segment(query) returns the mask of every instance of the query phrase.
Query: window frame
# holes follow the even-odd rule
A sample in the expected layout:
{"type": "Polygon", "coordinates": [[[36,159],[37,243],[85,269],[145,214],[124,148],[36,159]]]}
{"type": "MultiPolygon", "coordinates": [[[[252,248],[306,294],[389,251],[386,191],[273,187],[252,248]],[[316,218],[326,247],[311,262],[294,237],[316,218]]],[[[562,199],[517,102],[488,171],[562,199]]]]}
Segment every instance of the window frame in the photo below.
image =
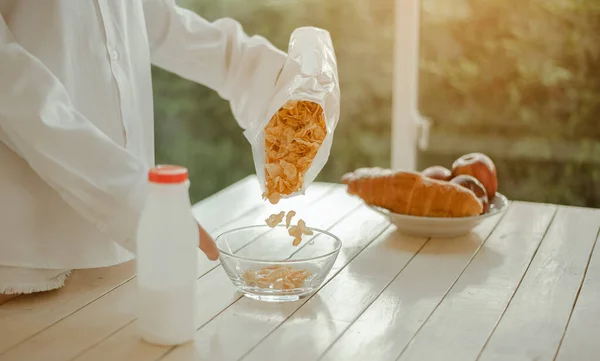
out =
{"type": "Polygon", "coordinates": [[[418,104],[418,78],[419,48],[420,0],[395,0],[395,27],[393,61],[392,113],[391,150],[391,169],[416,170],[417,162],[417,147],[419,132],[425,130],[420,125],[423,119],[419,113],[418,104]]]}

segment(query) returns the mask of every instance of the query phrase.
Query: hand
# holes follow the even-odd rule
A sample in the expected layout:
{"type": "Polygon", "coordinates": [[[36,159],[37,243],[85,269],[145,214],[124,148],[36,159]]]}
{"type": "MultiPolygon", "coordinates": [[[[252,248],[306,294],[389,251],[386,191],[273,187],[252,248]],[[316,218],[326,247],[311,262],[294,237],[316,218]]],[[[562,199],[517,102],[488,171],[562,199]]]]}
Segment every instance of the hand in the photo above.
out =
{"type": "Polygon", "coordinates": [[[213,239],[200,224],[198,224],[199,234],[199,247],[205,254],[209,260],[217,260],[219,256],[219,252],[213,239]]]}

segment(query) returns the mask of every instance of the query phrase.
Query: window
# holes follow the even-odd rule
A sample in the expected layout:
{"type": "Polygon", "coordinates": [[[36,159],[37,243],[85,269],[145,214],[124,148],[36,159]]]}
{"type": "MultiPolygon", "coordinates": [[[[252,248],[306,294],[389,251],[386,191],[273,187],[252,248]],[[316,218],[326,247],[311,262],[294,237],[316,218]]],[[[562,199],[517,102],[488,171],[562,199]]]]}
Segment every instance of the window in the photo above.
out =
{"type": "MultiPolygon", "coordinates": [[[[431,121],[428,148],[417,152],[417,168],[421,169],[434,164],[450,166],[455,158],[465,153],[479,151],[490,155],[496,162],[499,174],[499,190],[512,199],[598,207],[600,203],[600,193],[595,189],[600,180],[600,10],[600,3],[595,0],[533,0],[529,1],[507,0],[420,0],[418,105],[420,113],[431,121]]],[[[401,8],[414,1],[397,0],[401,8]]]]}

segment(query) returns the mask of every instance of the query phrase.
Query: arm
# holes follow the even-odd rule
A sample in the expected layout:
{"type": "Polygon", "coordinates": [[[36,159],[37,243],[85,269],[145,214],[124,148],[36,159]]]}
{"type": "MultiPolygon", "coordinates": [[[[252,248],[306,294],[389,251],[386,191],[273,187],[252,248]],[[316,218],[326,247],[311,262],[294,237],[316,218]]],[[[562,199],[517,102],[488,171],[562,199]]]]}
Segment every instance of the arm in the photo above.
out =
{"type": "Polygon", "coordinates": [[[126,248],[132,250],[139,216],[145,197],[145,182],[146,170],[141,160],[112,141],[73,107],[66,89],[54,75],[37,59],[16,42],[4,20],[0,14],[0,126],[6,135],[5,143],[25,160],[38,175],[59,193],[64,200],[84,217],[126,248]]]}
{"type": "Polygon", "coordinates": [[[244,33],[239,23],[229,19],[222,19],[212,23],[207,21],[191,11],[178,7],[173,0],[144,0],[144,7],[147,31],[151,48],[152,61],[155,65],[216,90],[221,97],[229,101],[234,115],[241,127],[245,129],[252,118],[260,115],[261,110],[259,105],[265,105],[272,95],[275,84],[286,59],[286,54],[276,48],[263,38],[257,36],[249,37],[244,33]]]}

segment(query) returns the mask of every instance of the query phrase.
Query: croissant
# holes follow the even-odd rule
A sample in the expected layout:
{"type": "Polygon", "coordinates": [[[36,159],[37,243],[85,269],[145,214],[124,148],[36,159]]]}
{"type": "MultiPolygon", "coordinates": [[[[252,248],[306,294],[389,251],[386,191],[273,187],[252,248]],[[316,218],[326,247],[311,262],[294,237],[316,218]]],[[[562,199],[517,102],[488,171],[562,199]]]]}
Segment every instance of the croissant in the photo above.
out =
{"type": "Polygon", "coordinates": [[[342,182],[347,185],[348,193],[360,197],[368,204],[384,208],[399,214],[430,217],[460,217],[475,216],[482,213],[483,207],[481,203],[473,192],[456,184],[424,177],[420,173],[404,171],[392,171],[388,169],[376,168],[360,168],[353,172],[345,174],[342,178],[342,182]]]}

